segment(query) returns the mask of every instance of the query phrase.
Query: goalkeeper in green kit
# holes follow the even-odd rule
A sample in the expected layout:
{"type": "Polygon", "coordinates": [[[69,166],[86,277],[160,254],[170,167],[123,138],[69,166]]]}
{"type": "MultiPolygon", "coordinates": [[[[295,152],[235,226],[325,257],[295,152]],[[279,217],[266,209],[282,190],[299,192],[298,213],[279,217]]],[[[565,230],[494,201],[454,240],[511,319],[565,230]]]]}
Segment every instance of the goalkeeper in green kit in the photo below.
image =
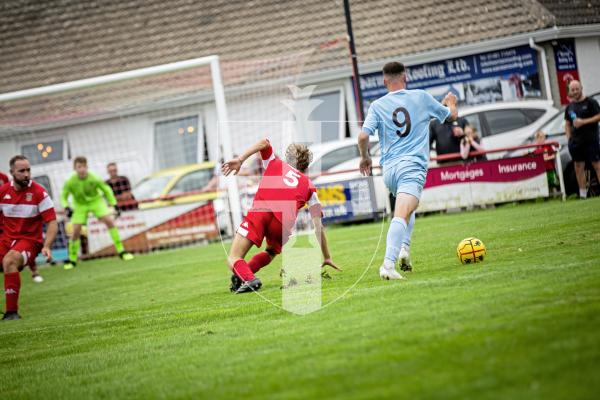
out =
{"type": "MultiPolygon", "coordinates": [[[[114,207],[117,202],[111,188],[99,177],[88,170],[86,157],[75,157],[74,162],[74,172],[65,183],[61,195],[61,204],[73,226],[72,236],[68,248],[69,259],[64,265],[64,269],[71,269],[76,266],[80,245],[81,227],[87,224],[87,217],[90,212],[106,225],[111,238],[120,257],[126,261],[133,259],[133,255],[125,250],[117,229],[114,224],[111,214],[111,210],[106,205],[105,197],[109,204],[114,207]],[[68,204],[70,195],[72,199],[72,206],[68,204]]],[[[117,217],[121,212],[116,209],[117,217]]]]}

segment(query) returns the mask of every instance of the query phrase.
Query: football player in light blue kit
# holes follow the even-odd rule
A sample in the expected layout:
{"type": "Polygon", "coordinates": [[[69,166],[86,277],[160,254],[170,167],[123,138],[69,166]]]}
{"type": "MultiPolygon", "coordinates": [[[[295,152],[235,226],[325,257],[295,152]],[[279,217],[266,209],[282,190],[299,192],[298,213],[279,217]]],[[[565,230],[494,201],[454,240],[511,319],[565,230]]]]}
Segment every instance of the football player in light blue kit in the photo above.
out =
{"type": "Polygon", "coordinates": [[[403,243],[408,244],[414,223],[414,212],[418,205],[427,173],[429,158],[429,123],[433,117],[444,123],[445,119],[452,121],[457,119],[456,98],[451,92],[446,95],[441,104],[424,90],[406,90],[406,76],[404,64],[396,62],[389,62],[383,68],[384,83],[389,93],[372,103],[358,138],[358,143],[361,156],[360,167],[362,175],[370,175],[372,164],[368,151],[369,135],[378,134],[382,151],[381,163],[385,183],[391,193],[396,195],[395,211],[387,235],[386,255],[383,264],[380,268],[380,278],[385,279],[404,279],[395,268],[403,243]]]}

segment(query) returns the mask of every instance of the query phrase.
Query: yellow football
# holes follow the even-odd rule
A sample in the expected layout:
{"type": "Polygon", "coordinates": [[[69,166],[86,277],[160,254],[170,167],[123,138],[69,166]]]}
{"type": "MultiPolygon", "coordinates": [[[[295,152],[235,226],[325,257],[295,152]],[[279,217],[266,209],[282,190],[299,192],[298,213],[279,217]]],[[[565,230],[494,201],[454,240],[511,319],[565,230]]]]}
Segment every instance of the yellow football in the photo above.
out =
{"type": "Polygon", "coordinates": [[[483,260],[486,255],[486,248],[484,244],[480,239],[474,237],[470,237],[463,240],[458,244],[457,251],[457,255],[462,264],[470,264],[484,261],[483,260]]]}

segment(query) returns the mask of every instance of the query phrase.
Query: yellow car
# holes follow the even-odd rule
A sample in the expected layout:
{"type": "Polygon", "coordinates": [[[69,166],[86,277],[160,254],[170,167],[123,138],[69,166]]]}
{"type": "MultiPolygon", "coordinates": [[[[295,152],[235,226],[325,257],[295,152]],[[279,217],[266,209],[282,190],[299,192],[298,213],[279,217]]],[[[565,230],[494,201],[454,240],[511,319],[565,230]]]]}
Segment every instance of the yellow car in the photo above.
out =
{"type": "Polygon", "coordinates": [[[215,162],[205,162],[197,164],[191,164],[162,170],[158,172],[148,176],[138,183],[133,190],[133,194],[136,200],[139,201],[139,209],[146,209],[187,203],[206,200],[213,200],[217,198],[217,192],[215,188],[206,188],[214,174],[215,162]]]}

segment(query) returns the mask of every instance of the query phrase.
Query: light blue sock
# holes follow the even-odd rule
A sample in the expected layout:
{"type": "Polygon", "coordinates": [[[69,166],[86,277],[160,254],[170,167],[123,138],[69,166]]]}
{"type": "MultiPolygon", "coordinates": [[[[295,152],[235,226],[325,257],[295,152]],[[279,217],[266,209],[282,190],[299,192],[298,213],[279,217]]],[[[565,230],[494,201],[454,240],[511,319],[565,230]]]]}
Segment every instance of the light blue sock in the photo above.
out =
{"type": "Polygon", "coordinates": [[[387,235],[387,239],[385,261],[384,261],[387,267],[395,265],[397,259],[407,230],[407,226],[406,221],[402,218],[394,217],[391,222],[387,235]]]}
{"type": "Polygon", "coordinates": [[[407,229],[404,238],[402,245],[405,247],[408,251],[410,247],[412,234],[415,222],[415,213],[413,212],[410,217],[409,221],[408,222],[407,229]]]}

